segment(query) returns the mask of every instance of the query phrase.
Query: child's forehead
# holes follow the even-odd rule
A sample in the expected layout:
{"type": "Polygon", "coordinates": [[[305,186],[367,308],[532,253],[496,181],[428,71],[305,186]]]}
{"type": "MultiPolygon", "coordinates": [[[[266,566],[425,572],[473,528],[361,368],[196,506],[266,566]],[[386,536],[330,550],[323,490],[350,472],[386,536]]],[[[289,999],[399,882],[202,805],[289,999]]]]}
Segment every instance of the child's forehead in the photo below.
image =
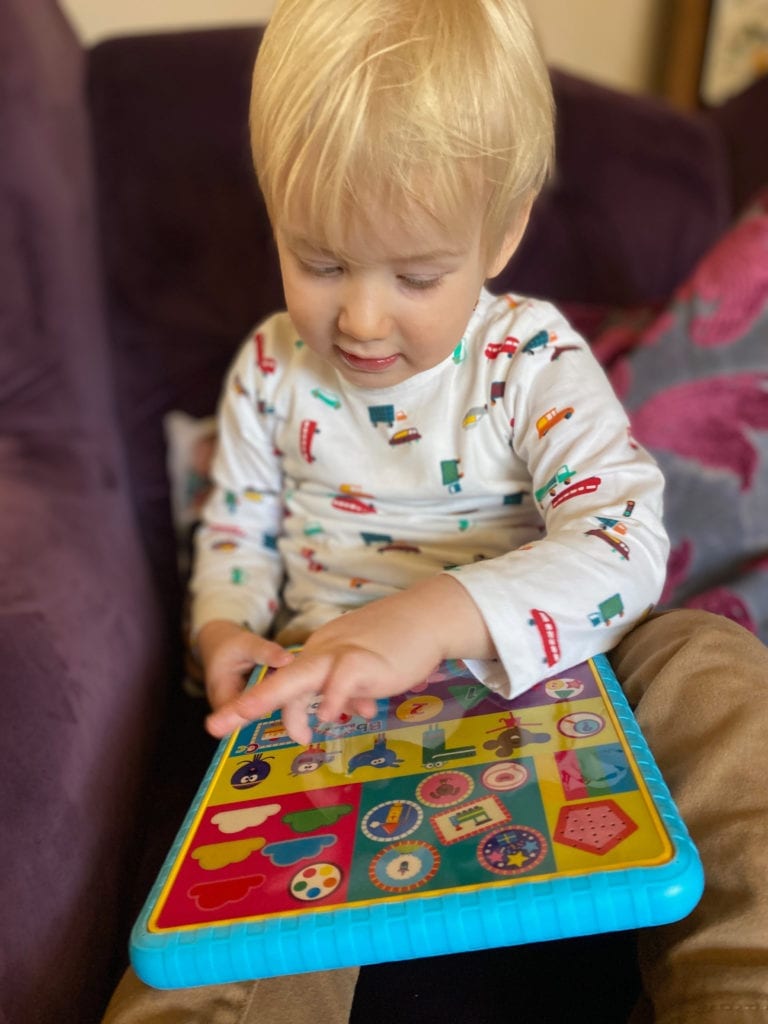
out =
{"type": "Polygon", "coordinates": [[[409,262],[434,262],[461,258],[473,249],[479,241],[480,218],[462,217],[458,224],[441,224],[421,210],[404,210],[396,213],[368,204],[365,211],[350,212],[343,224],[336,222],[329,224],[296,210],[279,221],[277,227],[280,238],[294,250],[345,258],[355,262],[378,260],[409,262]]]}

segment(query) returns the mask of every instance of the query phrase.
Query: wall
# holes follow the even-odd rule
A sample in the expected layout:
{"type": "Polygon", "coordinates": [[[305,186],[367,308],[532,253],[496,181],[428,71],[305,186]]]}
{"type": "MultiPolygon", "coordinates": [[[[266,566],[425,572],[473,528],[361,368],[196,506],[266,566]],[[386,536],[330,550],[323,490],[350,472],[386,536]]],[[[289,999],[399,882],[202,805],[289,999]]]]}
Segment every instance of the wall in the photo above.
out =
{"type": "MultiPolygon", "coordinates": [[[[637,92],[651,91],[656,73],[655,52],[664,0],[528,0],[528,5],[539,32],[545,53],[552,63],[607,84],[637,92]]],[[[90,43],[109,35],[161,30],[178,26],[206,26],[214,24],[235,24],[266,20],[274,7],[274,0],[60,0],[85,42],[90,43]]]]}
{"type": "Polygon", "coordinates": [[[108,36],[163,30],[178,27],[201,27],[230,24],[245,24],[267,20],[274,6],[274,0],[59,0],[60,5],[67,13],[83,41],[90,44],[108,36]]]}
{"type": "Polygon", "coordinates": [[[664,0],[547,0],[527,0],[527,4],[538,30],[542,47],[549,61],[562,68],[609,85],[635,92],[651,92],[655,88],[658,69],[656,54],[663,26],[664,0]]]}

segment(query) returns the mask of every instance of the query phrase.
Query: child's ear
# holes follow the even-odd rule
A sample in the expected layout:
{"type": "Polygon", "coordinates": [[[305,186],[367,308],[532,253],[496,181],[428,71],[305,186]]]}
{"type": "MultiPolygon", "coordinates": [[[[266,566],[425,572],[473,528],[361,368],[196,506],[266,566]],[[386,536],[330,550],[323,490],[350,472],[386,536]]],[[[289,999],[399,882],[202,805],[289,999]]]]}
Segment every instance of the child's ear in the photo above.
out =
{"type": "Polygon", "coordinates": [[[515,253],[525,232],[529,219],[533,200],[529,200],[522,206],[515,219],[513,224],[505,235],[500,248],[495,256],[491,261],[487,276],[489,278],[493,278],[501,272],[515,253]]]}

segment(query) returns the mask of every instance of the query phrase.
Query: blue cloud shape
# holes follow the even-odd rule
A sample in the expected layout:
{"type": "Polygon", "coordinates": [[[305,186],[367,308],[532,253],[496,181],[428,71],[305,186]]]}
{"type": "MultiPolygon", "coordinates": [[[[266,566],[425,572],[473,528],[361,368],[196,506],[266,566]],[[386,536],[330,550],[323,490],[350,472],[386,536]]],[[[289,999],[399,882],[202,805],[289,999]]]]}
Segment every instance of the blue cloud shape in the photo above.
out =
{"type": "Polygon", "coordinates": [[[317,858],[325,848],[329,847],[336,843],[337,837],[331,834],[322,834],[314,836],[298,838],[269,844],[262,849],[262,854],[268,857],[274,866],[285,867],[293,865],[303,860],[317,858]]]}

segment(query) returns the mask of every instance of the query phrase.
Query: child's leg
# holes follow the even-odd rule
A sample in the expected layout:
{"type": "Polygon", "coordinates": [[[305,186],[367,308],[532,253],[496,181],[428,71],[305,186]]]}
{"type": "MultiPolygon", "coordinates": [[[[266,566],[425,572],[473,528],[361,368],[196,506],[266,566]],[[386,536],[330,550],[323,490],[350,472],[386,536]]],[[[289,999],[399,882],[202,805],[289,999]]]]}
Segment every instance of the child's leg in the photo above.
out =
{"type": "Polygon", "coordinates": [[[642,932],[640,949],[641,966],[648,997],[653,1004],[655,1024],[757,1024],[768,1021],[768,649],[745,630],[726,619],[703,612],[682,610],[655,616],[636,627],[611,655],[613,666],[701,856],[706,874],[706,890],[698,907],[680,923],[642,932]]]}
{"type": "Polygon", "coordinates": [[[348,1024],[358,971],[352,968],[248,982],[175,990],[157,990],[144,985],[131,969],[127,970],[114,993],[101,1024],[278,1024],[348,1024]]]}

